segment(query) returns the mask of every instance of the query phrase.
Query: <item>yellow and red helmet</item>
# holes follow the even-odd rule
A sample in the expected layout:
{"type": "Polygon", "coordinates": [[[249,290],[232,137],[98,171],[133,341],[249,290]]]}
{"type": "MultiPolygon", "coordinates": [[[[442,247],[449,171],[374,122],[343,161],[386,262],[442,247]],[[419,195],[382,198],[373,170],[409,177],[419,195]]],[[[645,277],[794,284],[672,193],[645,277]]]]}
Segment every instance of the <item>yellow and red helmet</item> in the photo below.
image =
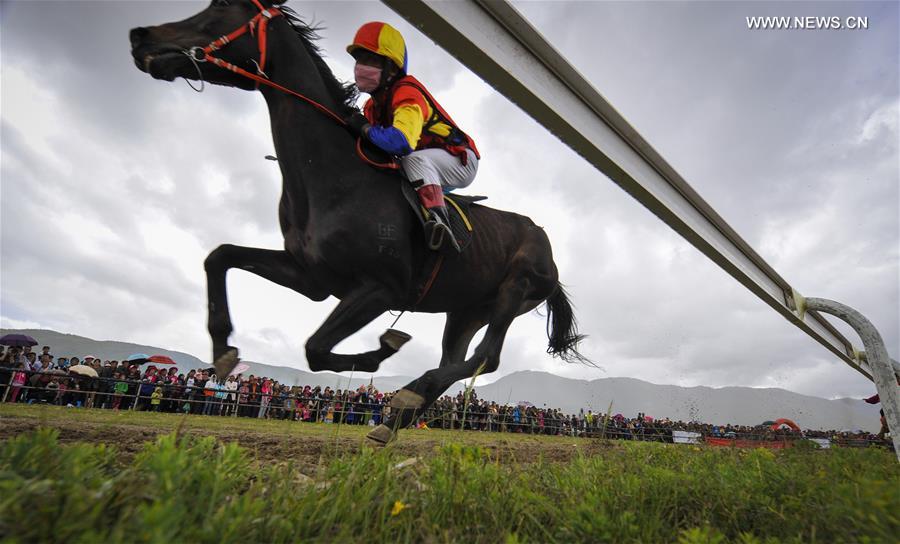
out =
{"type": "Polygon", "coordinates": [[[355,49],[361,48],[382,56],[386,57],[395,63],[403,73],[406,73],[408,61],[407,51],[403,37],[397,29],[385,22],[370,22],[361,26],[357,32],[351,44],[347,46],[346,51],[352,55],[355,49]]]}

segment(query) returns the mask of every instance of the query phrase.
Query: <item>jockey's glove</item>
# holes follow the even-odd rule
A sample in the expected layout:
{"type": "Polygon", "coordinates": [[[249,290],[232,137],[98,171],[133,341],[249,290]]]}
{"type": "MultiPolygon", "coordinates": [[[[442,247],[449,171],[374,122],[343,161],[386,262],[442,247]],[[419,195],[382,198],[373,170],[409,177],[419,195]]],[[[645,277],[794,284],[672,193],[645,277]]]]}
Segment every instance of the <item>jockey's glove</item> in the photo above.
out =
{"type": "Polygon", "coordinates": [[[365,116],[359,113],[355,113],[345,119],[347,130],[356,137],[360,137],[365,136],[371,125],[365,116]]]}

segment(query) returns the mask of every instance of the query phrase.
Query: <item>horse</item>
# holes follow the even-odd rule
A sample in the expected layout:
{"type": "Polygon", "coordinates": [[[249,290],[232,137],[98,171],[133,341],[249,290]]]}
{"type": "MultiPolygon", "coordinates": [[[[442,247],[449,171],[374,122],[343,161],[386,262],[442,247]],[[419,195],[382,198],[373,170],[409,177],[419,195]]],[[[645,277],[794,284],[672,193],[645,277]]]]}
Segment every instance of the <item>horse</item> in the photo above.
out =
{"type": "Polygon", "coordinates": [[[131,53],[136,67],[156,79],[168,81],[181,78],[261,92],[267,104],[276,154],[283,179],[278,215],[285,248],[276,250],[221,244],[204,261],[208,293],[208,329],[212,342],[212,359],[218,376],[227,376],[238,361],[238,349],[227,342],[233,329],[227,302],[226,273],[231,268],[243,269],[319,302],[333,295],[340,303],[305,343],[305,355],[311,371],[374,371],[412,337],[392,328],[380,336],[378,349],[356,354],[334,354],[333,347],[388,310],[446,313],[439,364],[392,395],[390,417],[367,435],[375,446],[392,441],[456,381],[497,370],[506,333],[514,318],[547,304],[548,353],[570,362],[587,360],[576,350],[584,335],[579,334],[570,300],[560,281],[547,234],[528,217],[473,203],[469,211],[470,222],[476,225],[469,248],[461,254],[447,256],[423,293],[423,279],[436,260],[434,252],[427,249],[419,221],[400,189],[398,173],[374,168],[357,157],[357,142],[342,121],[356,109],[356,85],[339,82],[323,59],[316,42],[318,29],[308,25],[291,9],[270,0],[213,0],[207,8],[185,20],[130,30],[131,53]],[[475,333],[486,326],[485,335],[469,359],[465,357],[475,333]]]}

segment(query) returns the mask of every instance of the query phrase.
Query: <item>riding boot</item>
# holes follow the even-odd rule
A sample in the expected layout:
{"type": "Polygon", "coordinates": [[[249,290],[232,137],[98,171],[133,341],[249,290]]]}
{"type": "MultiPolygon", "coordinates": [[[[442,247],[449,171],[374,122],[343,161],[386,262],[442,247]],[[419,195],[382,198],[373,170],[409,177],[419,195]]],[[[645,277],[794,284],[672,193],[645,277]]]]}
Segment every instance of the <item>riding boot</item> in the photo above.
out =
{"type": "Polygon", "coordinates": [[[460,249],[459,245],[452,233],[448,212],[444,202],[442,187],[438,184],[429,184],[420,180],[417,182],[413,182],[420,202],[429,213],[429,217],[425,224],[425,236],[427,246],[433,250],[439,250],[443,248],[452,249],[459,253],[460,249]]]}
{"type": "Polygon", "coordinates": [[[431,217],[425,226],[426,234],[426,240],[430,249],[437,250],[448,246],[458,253],[462,251],[459,244],[452,232],[447,206],[437,206],[428,209],[431,217]]]}

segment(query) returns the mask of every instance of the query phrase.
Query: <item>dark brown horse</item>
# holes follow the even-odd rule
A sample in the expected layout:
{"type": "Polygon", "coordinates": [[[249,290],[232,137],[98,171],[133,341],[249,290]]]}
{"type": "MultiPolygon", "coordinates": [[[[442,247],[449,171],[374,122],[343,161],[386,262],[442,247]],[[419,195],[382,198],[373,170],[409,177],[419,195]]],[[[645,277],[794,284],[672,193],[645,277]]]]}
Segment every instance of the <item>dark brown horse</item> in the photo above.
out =
{"type": "Polygon", "coordinates": [[[278,214],[285,245],[283,251],[226,245],[216,248],[205,261],[208,285],[209,326],[217,375],[226,376],[237,362],[237,349],[227,344],[232,329],[226,293],[226,272],[232,268],[244,269],[319,302],[333,294],[341,302],[306,343],[306,356],[311,371],[374,371],[410,338],[392,328],[382,335],[379,349],[353,355],[332,353],[333,347],[388,310],[410,310],[447,314],[440,365],[404,387],[391,399],[392,416],[368,435],[377,443],[386,443],[457,380],[497,370],[506,332],[514,319],[547,301],[549,352],[567,360],[582,359],[576,349],[579,339],[570,303],[560,283],[547,234],[527,217],[475,204],[469,214],[475,227],[472,243],[462,255],[447,257],[427,296],[418,302],[424,277],[435,258],[426,249],[419,222],[399,190],[398,176],[373,169],[358,159],[354,140],[337,121],[355,109],[356,88],[338,82],[314,46],[315,33],[292,12],[267,0],[214,0],[207,9],[183,21],[130,30],[132,53],[137,68],[167,82],[179,77],[255,90],[257,82],[237,72],[264,73],[269,80],[313,100],[337,115],[329,115],[281,89],[259,85],[269,110],[275,147],[284,181],[278,214]],[[464,358],[474,334],[485,325],[488,331],[470,359],[464,358]],[[247,31],[217,44],[217,51],[204,46],[242,27],[247,31]],[[236,73],[223,62],[212,62],[212,55],[237,67],[236,73]]]}

